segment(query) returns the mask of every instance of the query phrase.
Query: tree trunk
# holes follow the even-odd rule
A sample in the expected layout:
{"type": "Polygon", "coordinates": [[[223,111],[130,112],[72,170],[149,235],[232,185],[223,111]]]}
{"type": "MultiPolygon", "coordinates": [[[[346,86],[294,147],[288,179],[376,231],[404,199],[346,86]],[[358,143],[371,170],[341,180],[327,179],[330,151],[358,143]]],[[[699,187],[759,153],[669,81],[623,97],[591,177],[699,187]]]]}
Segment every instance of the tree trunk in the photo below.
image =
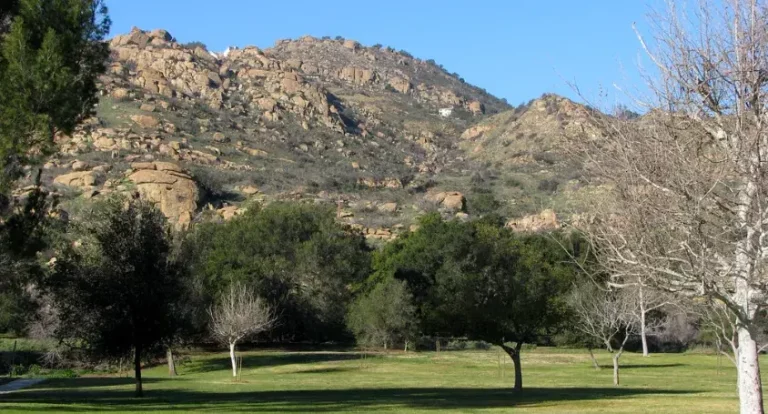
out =
{"type": "Polygon", "coordinates": [[[618,353],[615,353],[612,359],[613,359],[613,380],[614,386],[618,386],[620,382],[619,377],[619,359],[621,355],[621,352],[616,352],[618,353]]]}
{"type": "Polygon", "coordinates": [[[759,363],[759,357],[757,349],[757,344],[748,328],[744,327],[738,327],[738,371],[737,380],[741,414],[761,414],[764,412],[763,407],[762,388],[759,363]]]}
{"type": "Polygon", "coordinates": [[[141,374],[141,346],[136,344],[135,349],[134,358],[135,380],[135,397],[142,397],[143,395],[142,379],[141,374]]]}
{"type": "Polygon", "coordinates": [[[231,342],[229,345],[230,351],[230,355],[232,367],[233,378],[237,378],[237,364],[236,360],[235,351],[236,342],[231,342]]]}
{"type": "Polygon", "coordinates": [[[513,362],[515,374],[515,378],[514,387],[515,390],[521,390],[523,386],[520,353],[522,347],[522,343],[517,343],[514,348],[507,346],[503,344],[501,346],[504,351],[510,356],[513,362]]]}
{"type": "Polygon", "coordinates": [[[173,352],[171,347],[167,347],[167,360],[169,372],[169,377],[173,377],[177,376],[177,374],[174,357],[173,352]]]}
{"type": "Polygon", "coordinates": [[[640,324],[640,333],[641,341],[642,345],[643,357],[647,357],[649,356],[647,340],[646,327],[646,310],[644,298],[644,292],[642,284],[639,284],[639,288],[640,324]]]}
{"type": "Polygon", "coordinates": [[[600,370],[601,369],[599,364],[595,356],[591,347],[588,347],[588,351],[592,361],[594,369],[596,370],[600,370]]]}

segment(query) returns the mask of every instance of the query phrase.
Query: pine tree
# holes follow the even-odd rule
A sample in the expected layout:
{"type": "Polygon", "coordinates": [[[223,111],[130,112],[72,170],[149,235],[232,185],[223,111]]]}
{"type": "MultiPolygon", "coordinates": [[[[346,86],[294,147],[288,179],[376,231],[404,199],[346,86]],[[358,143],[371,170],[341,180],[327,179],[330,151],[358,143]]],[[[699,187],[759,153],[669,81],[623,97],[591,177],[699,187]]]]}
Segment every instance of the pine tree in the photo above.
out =
{"type": "Polygon", "coordinates": [[[111,26],[103,0],[17,0],[3,3],[0,7],[0,116],[0,165],[3,169],[3,177],[0,183],[0,190],[7,191],[10,185],[22,175],[24,166],[39,164],[53,150],[53,140],[57,133],[69,134],[86,117],[90,115],[97,100],[97,81],[100,74],[104,73],[110,48],[103,40],[111,26]]]}

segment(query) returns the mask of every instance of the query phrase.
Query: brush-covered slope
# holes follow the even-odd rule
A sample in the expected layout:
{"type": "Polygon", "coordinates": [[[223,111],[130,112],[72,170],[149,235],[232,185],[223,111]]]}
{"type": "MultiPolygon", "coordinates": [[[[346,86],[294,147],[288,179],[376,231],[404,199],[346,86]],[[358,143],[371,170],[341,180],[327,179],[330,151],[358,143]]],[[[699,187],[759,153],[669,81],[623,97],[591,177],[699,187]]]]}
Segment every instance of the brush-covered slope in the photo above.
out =
{"type": "Polygon", "coordinates": [[[414,222],[417,216],[434,209],[462,217],[497,212],[510,217],[557,206],[560,194],[568,193],[579,168],[560,150],[563,135],[574,139],[584,133],[583,107],[550,95],[516,109],[434,64],[388,48],[363,46],[353,40],[304,37],[297,40],[284,40],[265,50],[253,46],[214,54],[198,44],[181,45],[167,32],[134,30],[111,40],[112,54],[108,72],[102,79],[102,98],[95,115],[73,136],[57,136],[60,151],[45,167],[46,183],[60,191],[69,214],[76,214],[94,198],[114,192],[132,193],[156,201],[167,215],[181,226],[211,216],[229,217],[250,200],[265,201],[287,199],[336,204],[340,220],[365,228],[372,238],[386,239],[414,222]]]}

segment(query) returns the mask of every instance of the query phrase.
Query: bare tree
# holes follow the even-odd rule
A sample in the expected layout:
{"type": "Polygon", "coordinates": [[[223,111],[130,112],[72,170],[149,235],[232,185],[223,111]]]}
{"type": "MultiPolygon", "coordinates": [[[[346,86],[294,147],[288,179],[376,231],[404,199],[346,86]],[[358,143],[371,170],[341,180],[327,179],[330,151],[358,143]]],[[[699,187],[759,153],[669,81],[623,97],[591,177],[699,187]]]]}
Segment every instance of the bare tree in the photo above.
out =
{"type": "Polygon", "coordinates": [[[647,337],[655,334],[656,328],[661,325],[660,321],[650,321],[648,317],[650,313],[672,304],[671,296],[665,292],[660,291],[646,284],[644,280],[640,279],[636,282],[624,286],[627,296],[627,300],[633,301],[634,305],[631,309],[632,314],[636,319],[642,346],[642,351],[644,358],[649,356],[647,337]]]}
{"type": "Polygon", "coordinates": [[[643,277],[657,287],[717,302],[735,316],[737,379],[741,413],[763,413],[762,387],[755,334],[757,320],[766,307],[768,250],[768,179],[768,129],[768,5],[766,0],[702,0],[678,9],[675,1],[668,1],[668,13],[656,15],[650,20],[656,32],[652,42],[638,36],[654,68],[649,84],[653,97],[647,103],[648,113],[637,121],[595,116],[595,121],[602,124],[605,134],[592,140],[583,153],[588,171],[610,192],[609,201],[597,207],[598,221],[586,229],[598,250],[602,271],[621,283],[643,277]]]}
{"type": "Polygon", "coordinates": [[[229,345],[230,355],[232,365],[233,377],[237,377],[237,367],[235,350],[238,342],[248,337],[270,329],[275,322],[275,318],[271,309],[264,301],[245,286],[240,284],[231,284],[229,289],[221,298],[218,304],[209,311],[211,319],[211,331],[216,338],[229,345]]]}
{"type": "MultiPolygon", "coordinates": [[[[702,328],[714,336],[714,344],[716,351],[726,357],[734,366],[738,368],[738,330],[739,320],[738,316],[721,302],[710,300],[704,303],[696,303],[688,304],[691,313],[699,318],[702,328]]],[[[755,318],[753,335],[759,353],[768,348],[768,319],[766,314],[759,314],[755,318]]]]}
{"type": "Polygon", "coordinates": [[[638,328],[638,320],[635,316],[635,300],[626,291],[618,290],[602,290],[592,283],[588,283],[574,289],[569,299],[569,304],[576,317],[575,328],[584,334],[602,343],[608,351],[612,353],[614,385],[619,386],[619,360],[624,351],[624,347],[631,336],[637,334],[638,328]]]}

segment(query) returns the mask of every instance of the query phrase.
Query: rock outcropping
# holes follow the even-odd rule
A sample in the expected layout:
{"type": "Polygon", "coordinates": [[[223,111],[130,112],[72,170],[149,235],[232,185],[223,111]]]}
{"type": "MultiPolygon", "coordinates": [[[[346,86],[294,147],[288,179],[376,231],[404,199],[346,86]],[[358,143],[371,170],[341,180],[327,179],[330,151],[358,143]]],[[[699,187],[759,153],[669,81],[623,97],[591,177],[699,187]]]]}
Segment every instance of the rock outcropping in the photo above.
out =
{"type": "Polygon", "coordinates": [[[198,206],[199,192],[194,180],[177,165],[169,162],[153,162],[149,163],[135,163],[131,165],[132,169],[127,177],[135,185],[140,198],[156,203],[159,208],[167,218],[179,228],[183,228],[191,223],[198,206]]]}
{"type": "Polygon", "coordinates": [[[518,232],[535,232],[557,230],[562,226],[558,221],[556,213],[550,209],[546,209],[538,214],[526,216],[518,219],[513,219],[506,223],[506,227],[518,232]]]}

